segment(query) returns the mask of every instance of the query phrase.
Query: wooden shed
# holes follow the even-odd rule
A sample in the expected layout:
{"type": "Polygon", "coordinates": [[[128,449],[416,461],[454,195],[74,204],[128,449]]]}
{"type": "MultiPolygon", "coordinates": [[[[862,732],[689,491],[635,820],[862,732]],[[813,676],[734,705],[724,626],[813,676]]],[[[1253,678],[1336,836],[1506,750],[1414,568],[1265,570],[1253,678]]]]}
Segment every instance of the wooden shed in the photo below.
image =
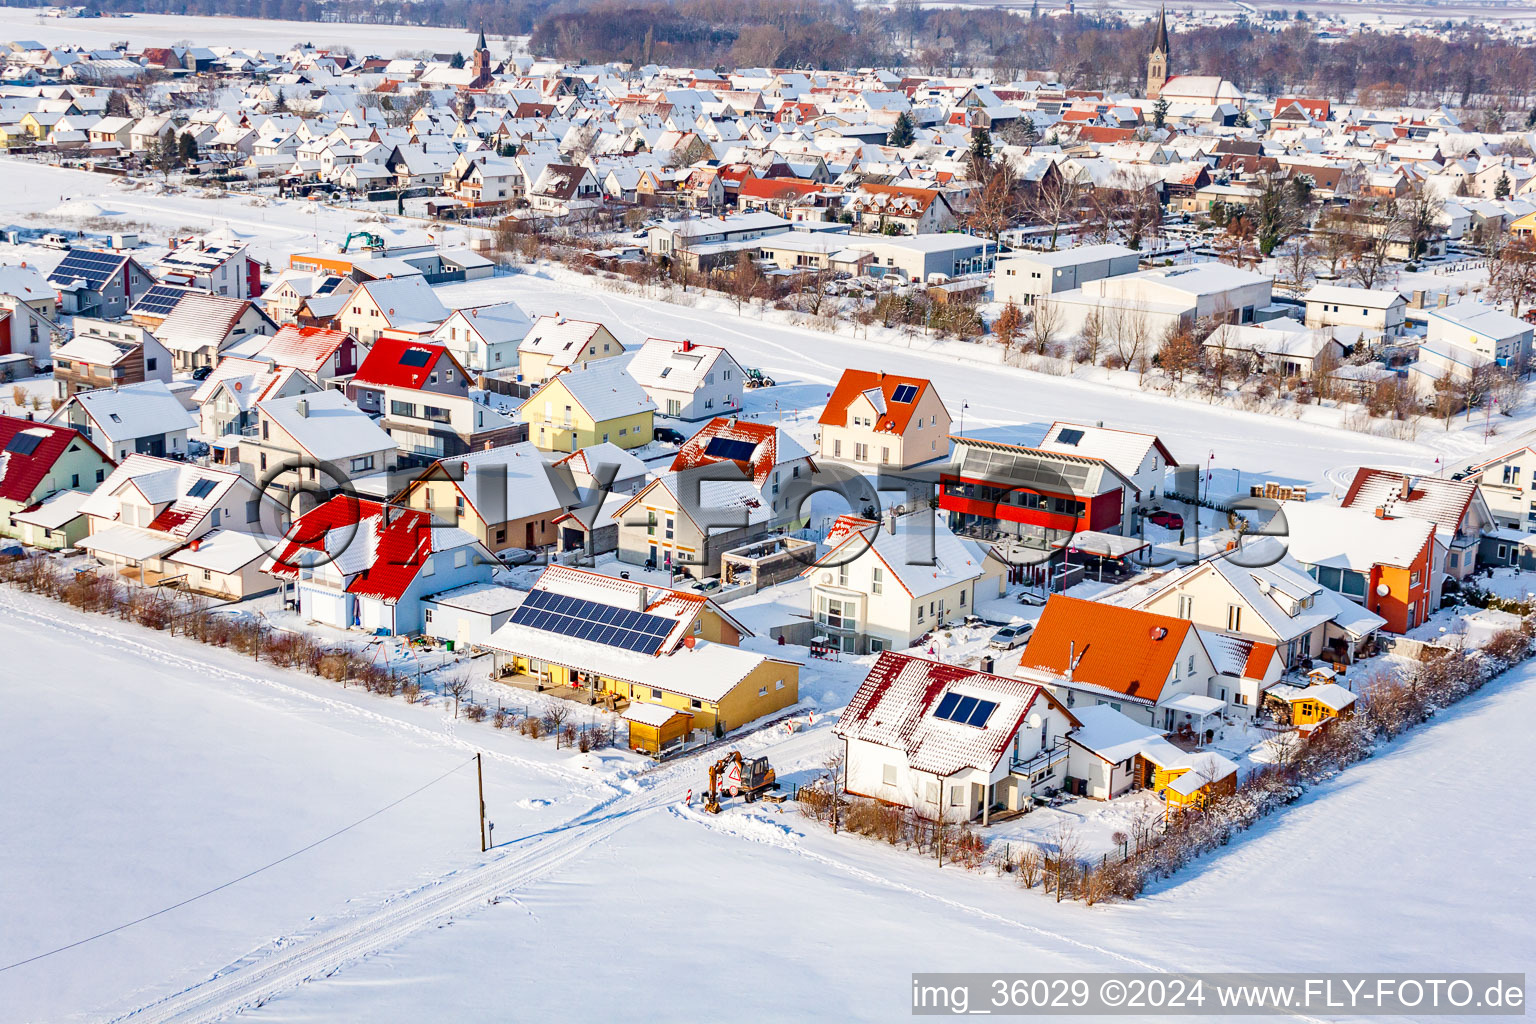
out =
{"type": "Polygon", "coordinates": [[[691,729],[692,714],[654,703],[634,702],[622,714],[629,727],[629,746],[633,750],[656,754],[669,745],[686,737],[691,729]]]}

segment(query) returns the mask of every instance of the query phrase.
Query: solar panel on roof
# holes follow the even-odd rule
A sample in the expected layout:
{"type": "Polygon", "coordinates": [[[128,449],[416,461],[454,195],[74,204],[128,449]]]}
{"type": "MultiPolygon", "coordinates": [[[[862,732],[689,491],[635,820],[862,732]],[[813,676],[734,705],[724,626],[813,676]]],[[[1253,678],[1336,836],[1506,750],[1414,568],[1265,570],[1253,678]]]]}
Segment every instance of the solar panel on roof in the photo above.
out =
{"type": "Polygon", "coordinates": [[[212,479],[203,478],[196,481],[188,490],[188,496],[194,498],[201,498],[206,496],[214,489],[215,483],[212,479]]]}
{"type": "Polygon", "coordinates": [[[752,442],[742,440],[720,437],[714,437],[708,440],[705,450],[705,454],[711,457],[746,462],[750,462],[756,447],[752,442]]]}
{"type": "Polygon", "coordinates": [[[1058,432],[1057,439],[1060,443],[1076,446],[1082,440],[1086,433],[1083,430],[1075,428],[1063,428],[1058,432]]]}
{"type": "Polygon", "coordinates": [[[49,276],[49,281],[66,283],[82,278],[91,290],[99,290],[109,280],[123,262],[123,257],[113,254],[84,250],[71,250],[49,276]]]}
{"type": "Polygon", "coordinates": [[[915,385],[903,384],[895,388],[892,395],[892,401],[900,403],[910,403],[915,399],[918,390],[915,385]]]}
{"type": "Polygon", "coordinates": [[[18,432],[5,447],[5,452],[21,456],[31,456],[42,440],[40,435],[23,432],[18,432]]]}
{"type": "Polygon", "coordinates": [[[425,367],[432,354],[430,350],[413,348],[404,352],[399,359],[399,364],[403,366],[416,367],[425,367]]]}
{"type": "Polygon", "coordinates": [[[548,591],[537,591],[531,593],[513,614],[511,622],[562,635],[646,654],[655,654],[675,626],[674,620],[660,616],[632,611],[548,591]]]}
{"type": "Polygon", "coordinates": [[[934,713],[934,717],[978,728],[984,728],[997,706],[996,702],[959,694],[953,691],[944,695],[934,713]]]}
{"type": "Polygon", "coordinates": [[[136,313],[163,316],[168,316],[183,296],[187,294],[189,289],[173,285],[155,284],[134,303],[132,311],[136,313]]]}

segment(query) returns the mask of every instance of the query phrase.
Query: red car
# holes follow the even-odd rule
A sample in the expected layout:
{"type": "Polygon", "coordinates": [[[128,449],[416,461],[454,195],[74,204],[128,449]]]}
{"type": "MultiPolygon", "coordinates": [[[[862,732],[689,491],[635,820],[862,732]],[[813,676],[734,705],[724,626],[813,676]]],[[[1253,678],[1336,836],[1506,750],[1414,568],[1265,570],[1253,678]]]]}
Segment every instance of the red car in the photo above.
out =
{"type": "Polygon", "coordinates": [[[1154,511],[1147,517],[1152,523],[1170,530],[1181,530],[1184,526],[1184,521],[1182,515],[1169,511],[1160,509],[1154,511]]]}

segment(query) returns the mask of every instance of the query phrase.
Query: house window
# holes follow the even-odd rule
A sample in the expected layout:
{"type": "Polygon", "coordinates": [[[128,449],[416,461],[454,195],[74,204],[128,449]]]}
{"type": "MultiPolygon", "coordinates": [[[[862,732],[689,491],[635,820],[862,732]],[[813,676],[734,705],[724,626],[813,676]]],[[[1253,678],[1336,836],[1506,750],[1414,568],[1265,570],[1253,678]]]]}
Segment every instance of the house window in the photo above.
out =
{"type": "Polygon", "coordinates": [[[833,458],[841,457],[841,439],[834,439],[833,444],[833,458]]]}
{"type": "Polygon", "coordinates": [[[80,479],[79,474],[73,474],[71,486],[75,488],[78,488],[80,484],[80,479]]]}
{"type": "Polygon", "coordinates": [[[433,610],[429,608],[424,610],[424,622],[430,625],[433,621],[433,610]]]}
{"type": "Polygon", "coordinates": [[[766,697],[768,694],[768,690],[765,684],[765,686],[760,687],[759,692],[759,697],[766,697]]]}
{"type": "Polygon", "coordinates": [[[1410,573],[1410,588],[1417,588],[1420,584],[1420,574],[1417,570],[1410,573]]]}
{"type": "Polygon", "coordinates": [[[350,463],[352,472],[371,471],[374,467],[374,456],[370,455],[365,457],[353,458],[350,463]]]}
{"type": "Polygon", "coordinates": [[[506,543],[507,532],[505,528],[495,530],[495,543],[499,545],[506,543]]]}
{"type": "Polygon", "coordinates": [[[959,807],[964,805],[965,801],[965,787],[961,785],[954,785],[950,787],[950,797],[949,802],[951,807],[959,807]]]}
{"type": "Polygon", "coordinates": [[[661,700],[663,695],[662,690],[657,688],[651,688],[650,692],[653,700],[661,700]]]}
{"type": "Polygon", "coordinates": [[[461,549],[454,554],[454,564],[456,568],[462,568],[466,566],[468,561],[468,555],[467,551],[461,549]]]}
{"type": "Polygon", "coordinates": [[[1188,658],[1187,665],[1187,671],[1188,675],[1193,676],[1195,673],[1195,657],[1192,653],[1188,658]]]}
{"type": "Polygon", "coordinates": [[[780,679],[775,681],[775,690],[781,690],[785,688],[784,680],[780,679]]]}
{"type": "Polygon", "coordinates": [[[876,566],[872,570],[871,593],[875,595],[883,594],[883,567],[876,566]]]}
{"type": "Polygon", "coordinates": [[[1235,604],[1229,604],[1227,622],[1227,629],[1233,631],[1239,631],[1241,627],[1241,616],[1242,610],[1240,606],[1235,604]]]}
{"type": "Polygon", "coordinates": [[[259,499],[245,502],[246,516],[246,523],[253,523],[259,520],[260,507],[259,499]]]}
{"type": "Polygon", "coordinates": [[[1503,484],[1509,484],[1518,485],[1520,476],[1520,466],[1515,466],[1507,465],[1503,467],[1503,484]]]}
{"type": "Polygon", "coordinates": [[[895,786],[897,783],[897,766],[888,764],[883,766],[883,784],[887,786],[895,786]]]}
{"type": "Polygon", "coordinates": [[[215,507],[211,512],[211,523],[214,528],[220,527],[221,522],[221,509],[215,507]]]}
{"type": "Polygon", "coordinates": [[[202,569],[202,579],[205,581],[211,581],[212,577],[211,571],[207,569],[202,569]]]}
{"type": "Polygon", "coordinates": [[[105,476],[104,469],[98,468],[95,474],[95,479],[97,483],[103,482],[105,476]]]}
{"type": "Polygon", "coordinates": [[[420,574],[425,576],[435,575],[435,567],[433,559],[431,555],[426,555],[423,561],[420,574]]]}

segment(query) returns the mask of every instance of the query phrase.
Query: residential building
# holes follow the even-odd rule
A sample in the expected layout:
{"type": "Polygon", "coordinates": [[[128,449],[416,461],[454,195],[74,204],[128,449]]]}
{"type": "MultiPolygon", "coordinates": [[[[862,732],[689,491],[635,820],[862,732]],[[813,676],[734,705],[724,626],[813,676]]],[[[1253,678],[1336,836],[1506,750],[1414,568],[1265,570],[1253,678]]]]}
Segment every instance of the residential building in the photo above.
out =
{"type": "Polygon", "coordinates": [[[863,270],[869,276],[878,278],[890,275],[898,279],[922,283],[934,283],[953,278],[990,273],[996,253],[996,245],[989,240],[958,232],[899,235],[894,237],[861,235],[849,236],[846,248],[870,253],[873,258],[863,270]]]}
{"type": "Polygon", "coordinates": [[[173,376],[173,358],[150,331],[130,322],[108,321],[76,316],[73,320],[74,336],[52,352],[56,395],[61,399],[86,391],[142,383],[148,379],[169,383],[173,376]]]}
{"type": "Polygon", "coordinates": [[[300,613],[307,620],[343,629],[356,628],[379,635],[408,635],[423,631],[425,603],[435,595],[492,579],[497,561],[473,536],[459,529],[433,526],[428,513],[339,494],[297,519],[275,547],[262,569],[282,582],[295,585],[300,613]]]}
{"type": "Polygon", "coordinates": [[[400,453],[391,437],[341,393],[332,389],[257,402],[254,421],[240,432],[210,439],[212,461],[217,465],[239,465],[241,471],[290,508],[301,494],[309,505],[360,478],[395,471],[400,453]]]}
{"type": "Polygon", "coordinates": [[[742,368],[722,346],[696,344],[690,340],[676,341],[649,337],[628,363],[628,371],[657,407],[658,415],[686,421],[694,421],[739,413],[744,384],[742,368]]]}
{"type": "Polygon", "coordinates": [[[58,291],[59,311],[66,315],[80,315],[114,319],[126,315],[135,298],[150,287],[154,279],[131,255],[84,249],[70,249],[62,260],[48,276],[48,282],[58,291]]]}
{"type": "Polygon", "coordinates": [[[293,367],[280,367],[260,359],[226,356],[198,386],[192,399],[198,410],[199,431],[206,440],[241,433],[256,423],[255,407],[258,402],[273,398],[312,393],[321,390],[319,382],[293,367]]]}
{"type": "Polygon", "coordinates": [[[532,327],[532,321],[517,303],[508,301],[455,310],[433,333],[433,340],[445,346],[460,363],[472,372],[488,374],[517,368],[519,360],[518,347],[532,327]]]}
{"type": "Polygon", "coordinates": [[[172,354],[176,369],[184,371],[214,366],[229,349],[243,341],[257,336],[277,334],[278,327],[256,302],[193,291],[184,292],[170,312],[155,330],[155,336],[172,354]]]}
{"type": "Polygon", "coordinates": [[[270,362],[278,367],[295,369],[321,384],[329,386],[338,385],[357,371],[368,350],[347,332],[319,327],[288,324],[280,329],[255,352],[256,357],[270,362]]]}
{"type": "Polygon", "coordinates": [[[526,427],[486,403],[476,400],[469,373],[442,345],[383,337],[375,339],[366,358],[346,387],[346,393],[364,413],[374,416],[403,452],[422,462],[527,439],[526,427]]]}
{"type": "Polygon", "coordinates": [[[948,457],[951,416],[932,383],[925,379],[873,371],[845,369],[820,416],[818,458],[890,470],[903,470],[948,457]]]}
{"type": "Polygon", "coordinates": [[[1416,518],[1434,522],[1437,550],[1435,565],[1448,576],[1460,580],[1469,578],[1477,567],[1479,547],[1483,536],[1499,528],[1478,482],[1404,473],[1398,471],[1359,467],[1340,503],[1341,507],[1377,511],[1389,519],[1416,518]]]}
{"type": "Polygon", "coordinates": [[[1407,301],[1398,291],[1387,289],[1369,289],[1320,283],[1313,286],[1304,297],[1306,311],[1305,325],[1310,328],[1339,327],[1358,328],[1366,339],[1375,340],[1390,338],[1400,334],[1405,324],[1407,301]]]}
{"type": "Polygon", "coordinates": [[[741,638],[752,632],[704,595],[609,576],[562,565],[549,565],[506,625],[495,631],[486,645],[496,654],[496,664],[503,676],[528,677],[546,685],[578,687],[619,707],[651,706],[688,716],[684,732],[719,736],[797,703],[800,663],[739,647],[741,638]]]}
{"type": "Polygon", "coordinates": [[[951,621],[975,613],[977,599],[993,600],[1004,594],[1006,567],[978,543],[957,537],[927,509],[878,521],[852,515],[839,516],[827,533],[828,552],[800,574],[810,581],[810,604],[815,627],[827,646],[845,653],[860,654],[911,648],[925,635],[951,621]]]}
{"type": "Polygon", "coordinates": [[[600,323],[570,319],[557,315],[538,317],[517,346],[517,364],[520,380],[533,385],[542,384],[558,373],[579,366],[619,356],[625,352],[624,346],[600,323]]]}
{"type": "Polygon", "coordinates": [[[1140,723],[1168,732],[1188,730],[1191,735],[1203,733],[1212,717],[1220,714],[1229,703],[1214,694],[1223,684],[1197,629],[1188,620],[1056,594],[1050,597],[1018,662],[1018,677],[1045,686],[1070,709],[1105,704],[1140,723]]]}
{"type": "Polygon", "coordinates": [[[71,428],[0,415],[0,531],[0,535],[29,545],[54,550],[74,546],[87,532],[79,507],[85,495],[101,483],[114,467],[113,460],[81,433],[71,428]]]}
{"type": "Polygon", "coordinates": [[[556,519],[581,500],[569,473],[550,463],[530,441],[468,453],[440,460],[427,467],[396,499],[398,503],[433,514],[434,523],[462,528],[495,553],[509,548],[533,551],[556,543],[556,519]]]}
{"type": "Polygon", "coordinates": [[[570,452],[609,441],[624,449],[640,448],[653,440],[655,404],[618,361],[605,360],[581,369],[563,370],[547,380],[521,404],[519,412],[531,438],[541,450],[570,452]]]}
{"type": "Polygon", "coordinates": [[[1435,522],[1418,518],[1390,519],[1374,510],[1333,506],[1317,502],[1286,502],[1282,504],[1284,534],[1290,552],[1314,580],[1385,618],[1384,632],[1403,634],[1424,622],[1438,604],[1440,591],[1436,557],[1435,522]]]}
{"type": "Polygon", "coordinates": [[[189,432],[197,427],[196,421],[162,380],[152,380],[127,386],[107,388],[75,394],[49,416],[48,422],[76,429],[120,463],[131,454],[185,456],[189,432]]]}
{"type": "Polygon", "coordinates": [[[351,334],[366,346],[372,346],[384,331],[393,328],[416,329],[429,335],[451,312],[441,303],[429,284],[419,275],[383,278],[361,282],[346,298],[335,318],[335,327],[351,334]]]}
{"type": "Polygon", "coordinates": [[[885,651],[879,658],[842,714],[834,731],[844,742],[844,789],[852,794],[910,808],[930,820],[987,822],[992,811],[1024,811],[1035,794],[1062,788],[1068,758],[1064,738],[1080,723],[1054,695],[1039,685],[960,666],[885,651]]]}
{"type": "Polygon", "coordinates": [[[49,362],[50,349],[56,336],[62,335],[58,325],[59,294],[45,276],[36,268],[24,261],[17,265],[0,265],[0,355],[24,354],[30,356],[34,365],[41,366],[49,362]]]}
{"type": "Polygon", "coordinates": [[[1502,530],[1536,534],[1536,449],[1521,447],[1469,467],[1463,479],[1478,484],[1497,528],[1502,530]]]}
{"type": "Polygon", "coordinates": [[[1515,368],[1518,373],[1529,365],[1532,352],[1533,325],[1479,301],[1468,300],[1426,311],[1427,335],[1419,347],[1419,359],[1410,367],[1411,379],[1421,393],[1432,393],[1436,381],[1449,377],[1465,381],[1477,370],[1491,364],[1515,368]]]}
{"type": "Polygon", "coordinates": [[[1168,471],[1179,466],[1157,435],[1058,421],[1052,424],[1038,446],[1040,450],[1100,459],[1108,463],[1133,486],[1132,503],[1137,506],[1154,504],[1163,492],[1168,471]]]}

